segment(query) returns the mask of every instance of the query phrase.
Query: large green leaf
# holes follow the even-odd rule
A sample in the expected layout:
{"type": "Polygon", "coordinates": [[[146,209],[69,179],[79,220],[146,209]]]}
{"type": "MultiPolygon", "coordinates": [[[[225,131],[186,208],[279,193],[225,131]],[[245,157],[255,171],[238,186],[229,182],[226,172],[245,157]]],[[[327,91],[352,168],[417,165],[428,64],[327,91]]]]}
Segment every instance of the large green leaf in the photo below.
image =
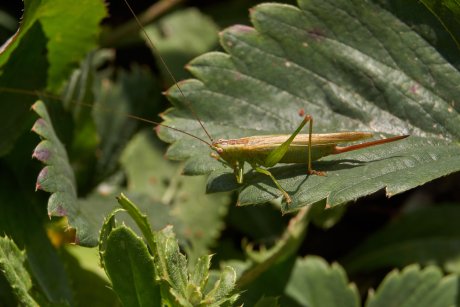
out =
{"type": "Polygon", "coordinates": [[[407,213],[377,233],[372,235],[343,260],[343,264],[350,273],[375,270],[385,268],[401,267],[410,263],[431,264],[437,264],[447,271],[460,273],[460,231],[457,223],[460,218],[460,206],[456,206],[438,206],[407,213]]]}
{"type": "Polygon", "coordinates": [[[33,130],[43,139],[34,150],[33,157],[41,161],[46,165],[40,172],[37,179],[36,188],[49,192],[51,195],[48,201],[48,216],[66,216],[70,226],[76,228],[76,242],[83,245],[93,245],[91,234],[91,229],[88,222],[90,219],[85,217],[85,213],[77,205],[77,190],[74,173],[69,163],[66,149],[57,136],[54,130],[52,122],[45,105],[41,100],[33,105],[34,110],[40,117],[34,125],[33,130]]]}
{"type": "MultiPolygon", "coordinates": [[[[275,133],[292,133],[300,123],[299,110],[304,110],[315,118],[315,132],[331,132],[349,130],[375,131],[376,136],[410,134],[410,138],[399,142],[325,158],[313,166],[317,169],[327,171],[328,177],[307,176],[305,165],[276,166],[272,169],[275,176],[294,200],[288,210],[326,200],[329,206],[339,205],[385,188],[388,196],[403,192],[432,180],[460,170],[460,105],[457,101],[460,74],[427,43],[407,26],[383,9],[364,1],[314,1],[299,1],[299,7],[277,4],[262,4],[251,10],[251,20],[255,28],[235,25],[221,33],[221,43],[227,53],[208,53],[194,60],[188,68],[200,80],[189,80],[181,84],[185,99],[174,86],[167,94],[175,107],[164,115],[165,123],[202,137],[206,136],[190,110],[190,104],[215,139],[275,133]]],[[[209,192],[240,189],[239,204],[261,203],[281,195],[268,178],[253,174],[246,176],[244,186],[238,186],[231,172],[209,157],[210,148],[183,134],[162,127],[160,137],[173,144],[167,154],[173,159],[188,159],[185,170],[190,174],[202,174],[214,171],[208,182],[209,192]]]]}
{"type": "Polygon", "coordinates": [[[386,276],[381,285],[377,288],[376,292],[371,294],[366,303],[366,307],[391,306],[427,306],[458,306],[458,277],[454,275],[443,276],[439,268],[432,266],[422,269],[417,265],[412,265],[407,267],[401,272],[393,271],[386,276]]]}

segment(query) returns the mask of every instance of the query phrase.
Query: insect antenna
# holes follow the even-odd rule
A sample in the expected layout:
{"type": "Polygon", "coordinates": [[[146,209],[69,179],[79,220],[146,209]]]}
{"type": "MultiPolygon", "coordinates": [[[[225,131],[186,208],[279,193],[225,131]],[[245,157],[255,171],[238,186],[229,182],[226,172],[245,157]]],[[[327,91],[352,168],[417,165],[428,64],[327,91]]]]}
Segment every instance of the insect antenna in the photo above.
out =
{"type": "Polygon", "coordinates": [[[211,142],[212,144],[213,139],[207,130],[197,114],[194,110],[190,102],[186,98],[183,92],[176,79],[173,75],[162,56],[160,54],[158,50],[148,35],[145,29],[142,25],[139,19],[130,5],[127,0],[123,0],[128,8],[135,19],[139,27],[143,33],[145,35],[150,46],[158,56],[162,64],[166,68],[167,73],[174,83],[187,105],[189,109],[194,117],[199,123],[205,133],[211,142]]]}

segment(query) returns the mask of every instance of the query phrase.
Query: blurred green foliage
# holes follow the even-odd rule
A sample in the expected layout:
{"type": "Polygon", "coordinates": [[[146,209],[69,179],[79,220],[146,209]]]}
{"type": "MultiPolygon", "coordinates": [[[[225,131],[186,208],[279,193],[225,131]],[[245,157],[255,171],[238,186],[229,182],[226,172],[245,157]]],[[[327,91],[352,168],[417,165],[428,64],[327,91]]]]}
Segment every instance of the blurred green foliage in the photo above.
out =
{"type": "Polygon", "coordinates": [[[458,305],[459,239],[456,222],[460,218],[458,189],[460,112],[457,35],[458,5],[453,1],[310,1],[271,4],[234,0],[211,2],[160,1],[152,6],[148,0],[131,2],[155,45],[152,51],[123,1],[84,0],[72,4],[57,0],[26,0],[20,26],[13,22],[19,14],[5,4],[0,5],[0,39],[6,40],[0,52],[0,281],[0,306],[133,305],[208,306],[228,305],[267,306],[386,306],[390,305],[425,306],[458,305]],[[326,159],[315,166],[329,171],[329,177],[306,177],[304,165],[277,166],[273,171],[297,201],[291,208],[281,204],[270,181],[248,172],[244,187],[235,186],[234,175],[209,156],[210,148],[173,130],[156,129],[162,139],[172,143],[167,156],[187,163],[169,161],[163,156],[167,149],[147,121],[161,122],[206,138],[187,105],[191,105],[215,138],[267,133],[291,133],[298,124],[300,107],[314,115],[316,131],[370,130],[380,134],[412,134],[407,142],[326,159]],[[179,83],[185,95],[179,93],[161,58],[177,80],[197,78],[179,83]],[[182,177],[182,173],[202,174],[212,172],[210,177],[182,177]],[[261,206],[236,207],[240,204],[257,203],[261,206]],[[205,194],[206,190],[226,193],[205,194]]]}

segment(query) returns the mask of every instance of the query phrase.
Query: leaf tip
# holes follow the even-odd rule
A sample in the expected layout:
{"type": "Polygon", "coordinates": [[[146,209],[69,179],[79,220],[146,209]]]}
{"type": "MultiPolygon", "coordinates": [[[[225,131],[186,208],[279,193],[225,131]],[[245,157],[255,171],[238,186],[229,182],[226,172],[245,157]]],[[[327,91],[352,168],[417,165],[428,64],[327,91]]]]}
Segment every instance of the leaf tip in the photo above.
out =
{"type": "Polygon", "coordinates": [[[35,122],[31,130],[32,131],[38,134],[40,133],[38,131],[42,128],[46,126],[46,121],[42,118],[38,118],[35,122]]]}
{"type": "Polygon", "coordinates": [[[45,162],[49,160],[51,156],[51,154],[50,150],[44,149],[42,149],[37,146],[34,150],[32,154],[32,158],[36,159],[42,162],[45,162]]]}
{"type": "Polygon", "coordinates": [[[48,167],[44,167],[40,172],[37,177],[36,184],[36,191],[41,190],[45,190],[42,185],[41,183],[45,181],[48,175],[48,167]]]}

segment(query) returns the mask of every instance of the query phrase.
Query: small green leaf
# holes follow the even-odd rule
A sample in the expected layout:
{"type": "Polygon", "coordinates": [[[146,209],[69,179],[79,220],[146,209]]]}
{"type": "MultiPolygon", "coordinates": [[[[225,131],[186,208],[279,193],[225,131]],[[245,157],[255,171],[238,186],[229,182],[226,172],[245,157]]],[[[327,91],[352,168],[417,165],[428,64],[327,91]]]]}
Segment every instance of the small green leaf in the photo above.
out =
{"type": "MultiPolygon", "coordinates": [[[[326,177],[308,176],[305,165],[278,165],[270,170],[294,201],[285,211],[297,210],[303,206],[325,201],[330,206],[340,205],[383,189],[391,196],[460,170],[460,106],[458,102],[460,73],[415,32],[388,12],[373,3],[359,0],[351,1],[314,1],[299,1],[299,7],[280,4],[262,4],[251,10],[251,20],[254,27],[232,26],[221,33],[221,44],[227,53],[212,52],[195,59],[188,67],[197,80],[183,81],[181,88],[185,98],[173,86],[167,93],[175,108],[164,114],[165,123],[207,139],[206,135],[190,110],[190,104],[214,139],[270,134],[291,134],[303,119],[298,116],[299,110],[304,110],[314,118],[314,132],[358,131],[372,131],[378,139],[387,135],[411,134],[410,138],[397,142],[324,158],[313,165],[315,169],[328,172],[326,177]]],[[[211,150],[206,146],[179,132],[161,128],[159,134],[161,138],[173,144],[167,152],[172,159],[187,160],[185,169],[195,174],[212,172],[208,184],[208,192],[240,190],[239,201],[240,205],[264,203],[280,196],[280,192],[266,176],[248,173],[242,186],[237,186],[232,170],[225,169],[211,158],[205,159],[211,150]]]]}
{"type": "Polygon", "coordinates": [[[172,289],[177,293],[186,299],[188,277],[187,274],[187,260],[185,256],[181,254],[171,226],[164,229],[157,233],[156,239],[158,256],[156,260],[158,274],[161,279],[167,281],[172,289]]]}
{"type": "Polygon", "coordinates": [[[314,257],[310,256],[303,259],[297,260],[294,267],[288,284],[284,293],[296,301],[299,305],[306,306],[360,306],[360,301],[359,294],[354,284],[349,284],[346,274],[342,267],[337,264],[329,265],[322,259],[318,257],[314,257]]]}
{"type": "Polygon", "coordinates": [[[208,281],[209,275],[209,269],[211,265],[211,258],[213,258],[209,255],[206,255],[199,257],[196,263],[190,279],[190,282],[195,285],[200,289],[205,289],[205,287],[208,281]]]}
{"type": "Polygon", "coordinates": [[[407,213],[380,231],[370,236],[364,243],[359,246],[342,261],[348,272],[370,271],[385,268],[401,267],[415,262],[422,264],[437,264],[447,271],[460,273],[459,257],[460,249],[460,231],[457,223],[460,218],[460,210],[458,206],[439,205],[435,207],[424,208],[407,213]]]}
{"type": "Polygon", "coordinates": [[[154,254],[158,247],[156,245],[156,240],[153,233],[152,234],[152,229],[150,225],[146,215],[141,212],[136,205],[129,200],[125,195],[121,194],[122,195],[118,198],[118,202],[123,209],[125,209],[140,229],[143,235],[149,246],[153,250],[154,254]]]}
{"type": "MultiPolygon", "coordinates": [[[[126,285],[120,284],[139,275],[138,268],[133,266],[137,263],[145,266],[147,261],[152,267],[152,273],[148,267],[152,280],[158,281],[158,289],[161,288],[161,298],[163,304],[175,306],[187,306],[191,304],[199,306],[226,306],[236,301],[238,294],[234,292],[236,273],[231,267],[227,267],[221,271],[213,289],[207,291],[207,285],[209,277],[209,269],[211,256],[202,256],[196,261],[194,271],[189,272],[186,256],[181,253],[171,225],[158,232],[152,232],[146,216],[140,212],[136,205],[122,194],[118,199],[119,203],[129,214],[141,231],[149,245],[152,257],[142,240],[136,236],[133,231],[124,226],[115,228],[114,216],[117,211],[108,216],[101,232],[100,243],[100,254],[107,273],[114,284],[114,288],[118,294],[115,284],[119,282],[122,292],[129,291],[126,285]],[[124,256],[132,267],[124,269],[122,276],[117,276],[117,268],[123,260],[124,256]],[[149,260],[136,259],[140,257],[147,258],[149,260]],[[131,251],[135,253],[140,255],[131,255],[131,251]],[[124,255],[116,256],[118,252],[124,255]],[[134,246],[128,247],[128,243],[134,246]],[[127,240],[131,242],[123,243],[127,240]]],[[[138,286],[147,287],[146,280],[149,275],[145,275],[144,282],[138,286]]],[[[134,299],[127,296],[127,300],[134,299]]],[[[124,298],[120,297],[125,303],[124,298]]],[[[131,283],[135,281],[127,281],[131,283]]]]}
{"type": "Polygon", "coordinates": [[[437,306],[457,306],[458,288],[458,277],[454,275],[450,275],[443,277],[440,269],[434,266],[430,266],[422,270],[418,265],[412,265],[407,267],[401,272],[393,271],[386,276],[374,294],[369,297],[366,303],[366,307],[391,306],[418,306],[422,307],[437,306]]]}
{"type": "Polygon", "coordinates": [[[26,306],[40,306],[29,293],[32,287],[32,282],[31,277],[24,266],[25,256],[23,252],[21,252],[12,240],[6,237],[0,237],[0,268],[1,272],[7,279],[17,299],[19,304],[26,306]]]}
{"type": "Polygon", "coordinates": [[[112,283],[114,289],[124,306],[160,306],[161,302],[160,289],[159,285],[155,281],[154,261],[142,239],[136,236],[133,231],[124,226],[120,226],[112,231],[108,237],[107,242],[106,250],[103,256],[106,271],[112,283]]]}
{"type": "Polygon", "coordinates": [[[221,306],[225,304],[229,304],[232,305],[239,298],[239,294],[232,294],[233,290],[234,291],[236,279],[236,273],[234,269],[229,266],[225,266],[221,271],[218,279],[215,283],[213,287],[206,295],[203,303],[208,304],[211,306],[221,306]]]}
{"type": "Polygon", "coordinates": [[[110,234],[116,227],[115,215],[123,209],[117,208],[112,211],[105,219],[100,231],[99,236],[99,240],[98,247],[101,266],[104,266],[104,254],[107,249],[107,244],[108,238],[110,234]]]}

